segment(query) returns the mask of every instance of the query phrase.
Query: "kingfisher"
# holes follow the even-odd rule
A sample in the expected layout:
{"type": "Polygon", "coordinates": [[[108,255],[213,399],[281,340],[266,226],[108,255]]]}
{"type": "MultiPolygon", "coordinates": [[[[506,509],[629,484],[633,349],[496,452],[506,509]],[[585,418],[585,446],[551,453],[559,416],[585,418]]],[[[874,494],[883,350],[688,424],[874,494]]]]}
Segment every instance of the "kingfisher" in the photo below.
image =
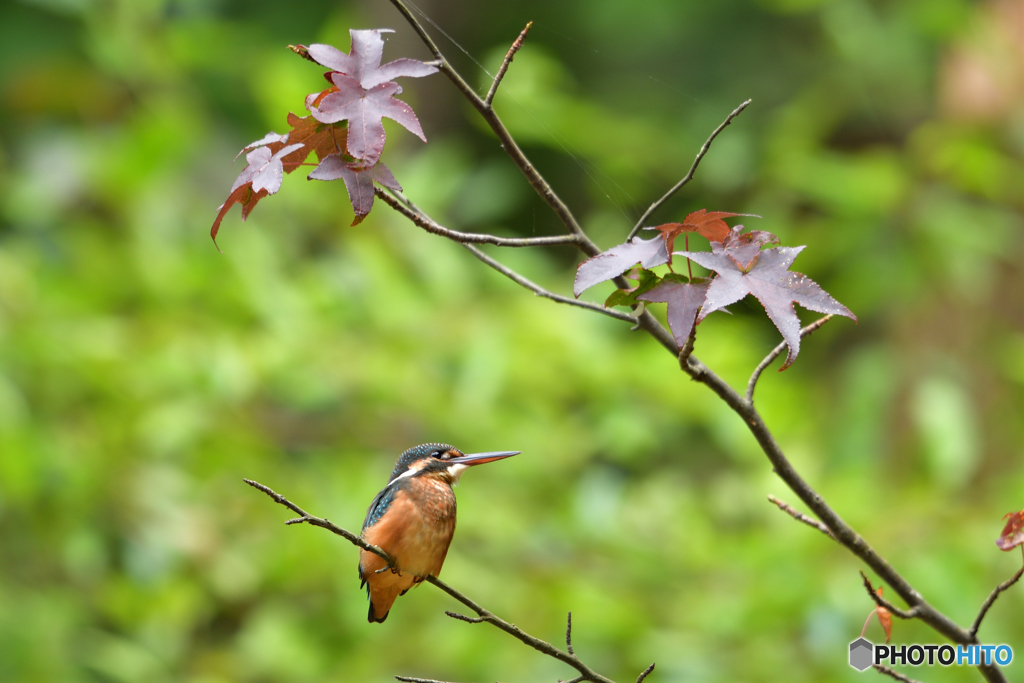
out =
{"type": "Polygon", "coordinates": [[[450,444],[429,443],[413,447],[401,454],[386,486],[378,493],[369,506],[362,530],[363,539],[385,551],[392,558],[393,567],[377,554],[361,549],[358,571],[362,586],[366,586],[369,600],[368,621],[381,623],[385,621],[395,600],[427,577],[439,575],[454,533],[456,522],[456,499],[452,488],[469,467],[518,455],[519,451],[486,452],[466,455],[450,444]]]}

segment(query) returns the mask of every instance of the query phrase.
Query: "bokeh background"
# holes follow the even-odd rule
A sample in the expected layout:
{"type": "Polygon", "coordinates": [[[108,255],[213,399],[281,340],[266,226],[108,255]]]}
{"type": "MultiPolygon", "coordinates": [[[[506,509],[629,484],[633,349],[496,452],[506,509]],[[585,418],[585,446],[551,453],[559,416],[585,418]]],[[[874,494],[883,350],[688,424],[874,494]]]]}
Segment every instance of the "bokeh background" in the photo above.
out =
{"type": "MultiPolygon", "coordinates": [[[[0,13],[0,680],[93,682],[384,681],[399,673],[455,681],[554,681],[574,673],[493,629],[447,619],[456,603],[429,586],[401,598],[385,625],[367,625],[354,548],[320,529],[282,526],[289,514],[240,480],[255,477],[315,513],[355,530],[401,450],[424,441],[449,441],[466,450],[522,449],[522,456],[470,472],[459,488],[460,525],[442,577],[529,632],[560,643],[566,611],[573,610],[576,649],[595,669],[624,682],[655,660],[654,682],[862,680],[845,661],[870,609],[853,556],[765,502],[769,492],[795,504],[739,420],[705,389],[681,377],[670,354],[621,323],[535,298],[482,266],[456,244],[425,235],[380,205],[355,229],[343,187],[291,177],[243,223],[233,209],[215,250],[207,231],[243,162],[230,162],[237,150],[301,111],[304,94],[324,87],[321,70],[287,51],[288,43],[328,42],[348,50],[348,28],[392,27],[384,58],[429,56],[389,3],[162,0],[10,0],[0,13]]],[[[1020,555],[995,549],[1003,513],[1024,507],[1024,271],[1020,268],[1024,201],[1024,2],[817,0],[418,2],[446,54],[481,88],[527,20],[536,23],[495,101],[499,112],[603,248],[619,243],[644,207],[681,176],[708,133],[743,99],[755,102],[717,141],[694,181],[655,217],[662,223],[703,207],[762,215],[749,221],[807,249],[794,266],[824,285],[861,320],[836,320],[808,341],[792,369],[764,375],[758,403],[788,454],[819,492],[937,607],[968,625],[987,593],[1020,566],[1020,555]]],[[[384,158],[413,199],[451,227],[510,235],[555,234],[561,228],[443,76],[403,82],[430,144],[392,125],[384,158]]],[[[695,353],[737,387],[780,337],[757,306],[748,300],[702,324],[695,353]]],[[[558,247],[550,251],[489,251],[552,289],[568,293],[578,255],[558,247]]],[[[979,634],[1024,656],[1024,587],[1001,597],[979,634]]],[[[895,642],[939,642],[928,628],[897,620],[895,642]]],[[[975,670],[910,671],[928,681],[979,680],[975,670]]]]}

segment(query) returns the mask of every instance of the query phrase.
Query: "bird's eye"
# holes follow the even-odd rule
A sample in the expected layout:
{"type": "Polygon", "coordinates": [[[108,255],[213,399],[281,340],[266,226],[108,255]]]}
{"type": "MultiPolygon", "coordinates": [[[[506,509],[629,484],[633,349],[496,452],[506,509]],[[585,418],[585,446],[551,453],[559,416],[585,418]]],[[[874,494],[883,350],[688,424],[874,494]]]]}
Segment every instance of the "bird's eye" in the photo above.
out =
{"type": "Polygon", "coordinates": [[[438,450],[434,452],[434,457],[442,459],[450,459],[450,452],[438,450]]]}

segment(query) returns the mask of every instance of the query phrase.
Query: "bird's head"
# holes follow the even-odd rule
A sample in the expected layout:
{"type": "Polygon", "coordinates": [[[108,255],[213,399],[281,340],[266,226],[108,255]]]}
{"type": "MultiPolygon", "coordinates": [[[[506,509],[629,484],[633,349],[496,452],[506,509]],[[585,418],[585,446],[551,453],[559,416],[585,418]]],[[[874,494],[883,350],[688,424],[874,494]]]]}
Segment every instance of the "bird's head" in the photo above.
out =
{"type": "Polygon", "coordinates": [[[495,461],[519,454],[519,451],[507,451],[464,454],[458,449],[448,444],[430,443],[410,448],[399,457],[391,476],[392,482],[400,478],[416,476],[433,476],[444,480],[450,484],[455,484],[464,471],[472,466],[495,461]]]}

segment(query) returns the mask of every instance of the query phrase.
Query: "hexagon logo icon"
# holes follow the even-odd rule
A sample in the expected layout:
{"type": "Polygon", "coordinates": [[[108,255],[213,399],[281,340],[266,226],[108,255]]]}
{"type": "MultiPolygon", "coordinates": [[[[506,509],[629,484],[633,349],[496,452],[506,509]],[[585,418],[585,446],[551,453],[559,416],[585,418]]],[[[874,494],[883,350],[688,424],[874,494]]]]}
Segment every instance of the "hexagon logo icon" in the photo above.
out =
{"type": "Polygon", "coordinates": [[[849,650],[849,665],[862,672],[872,665],[873,653],[873,643],[862,637],[850,643],[849,650]]]}

